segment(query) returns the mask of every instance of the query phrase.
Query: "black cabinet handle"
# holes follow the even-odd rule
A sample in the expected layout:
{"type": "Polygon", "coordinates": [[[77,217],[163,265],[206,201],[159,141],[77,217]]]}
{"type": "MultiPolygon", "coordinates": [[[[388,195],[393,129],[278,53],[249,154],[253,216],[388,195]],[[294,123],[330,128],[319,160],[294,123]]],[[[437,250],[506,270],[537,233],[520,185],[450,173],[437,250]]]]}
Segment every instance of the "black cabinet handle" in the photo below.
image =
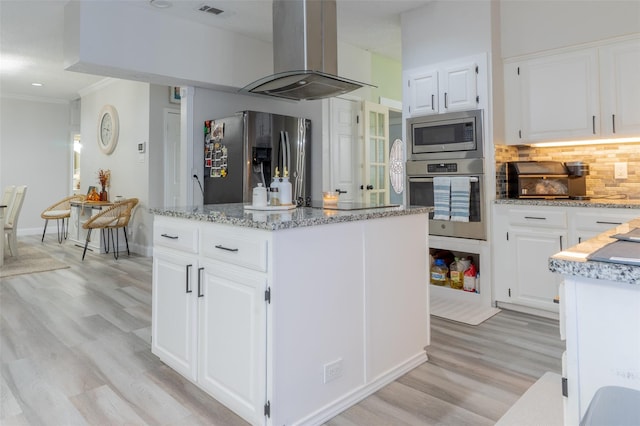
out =
{"type": "Polygon", "coordinates": [[[612,114],[612,129],[614,134],[616,133],[615,120],[615,114],[612,114]]]}
{"type": "Polygon", "coordinates": [[[204,267],[200,267],[198,270],[198,296],[199,298],[204,296],[201,291],[201,278],[202,272],[204,269],[204,267]]]}
{"type": "Polygon", "coordinates": [[[563,250],[563,240],[562,235],[559,236],[560,250],[563,250]]]}
{"type": "Polygon", "coordinates": [[[237,252],[240,250],[237,248],[230,248],[220,245],[215,245],[215,248],[227,251],[233,252],[237,252]]]}
{"type": "Polygon", "coordinates": [[[435,110],[434,99],[434,94],[431,95],[431,100],[432,110],[435,110]]]}
{"type": "Polygon", "coordinates": [[[448,108],[448,99],[447,92],[445,92],[444,95],[444,105],[445,109],[448,108]]]}
{"type": "Polygon", "coordinates": [[[185,278],[186,286],[186,293],[191,293],[192,291],[190,288],[190,271],[193,265],[192,264],[188,264],[187,266],[186,264],[186,280],[185,278]]]}
{"type": "Polygon", "coordinates": [[[161,234],[161,236],[166,238],[173,239],[175,240],[179,238],[176,234],[176,236],[174,236],[166,234],[161,234]]]}
{"type": "Polygon", "coordinates": [[[595,122],[596,116],[594,116],[596,115],[592,116],[592,126],[593,134],[596,134],[595,122]]]}
{"type": "Polygon", "coordinates": [[[527,219],[542,220],[546,220],[546,217],[538,217],[526,216],[523,218],[527,219]]]}
{"type": "Polygon", "coordinates": [[[603,221],[596,221],[597,224],[615,225],[620,225],[623,223],[619,222],[603,221]]]}
{"type": "Polygon", "coordinates": [[[345,194],[349,191],[337,189],[335,191],[339,194],[345,194]]]}

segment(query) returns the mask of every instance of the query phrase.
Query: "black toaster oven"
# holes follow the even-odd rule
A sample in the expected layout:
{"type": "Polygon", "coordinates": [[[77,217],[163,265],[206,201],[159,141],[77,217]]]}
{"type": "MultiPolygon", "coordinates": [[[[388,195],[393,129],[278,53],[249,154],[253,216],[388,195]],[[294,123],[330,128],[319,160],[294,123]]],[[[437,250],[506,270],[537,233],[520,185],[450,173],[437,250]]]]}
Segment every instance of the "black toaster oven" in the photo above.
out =
{"type": "Polygon", "coordinates": [[[508,162],[506,168],[506,186],[507,198],[530,198],[553,199],[569,198],[569,174],[567,168],[562,162],[550,161],[518,161],[514,162],[508,162]]]}

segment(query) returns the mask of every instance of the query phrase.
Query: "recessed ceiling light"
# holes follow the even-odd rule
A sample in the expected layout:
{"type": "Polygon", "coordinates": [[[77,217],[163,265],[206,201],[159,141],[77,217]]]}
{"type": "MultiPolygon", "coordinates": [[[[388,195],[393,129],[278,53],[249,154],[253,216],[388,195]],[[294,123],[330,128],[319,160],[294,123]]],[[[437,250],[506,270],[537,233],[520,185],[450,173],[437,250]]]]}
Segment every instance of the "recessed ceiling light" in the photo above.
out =
{"type": "Polygon", "coordinates": [[[44,86],[42,85],[44,84],[35,82],[30,84],[33,86],[38,87],[44,86]]]}
{"type": "Polygon", "coordinates": [[[150,0],[150,4],[155,7],[160,8],[167,8],[171,6],[173,6],[172,5],[171,1],[167,0],[150,0]]]}

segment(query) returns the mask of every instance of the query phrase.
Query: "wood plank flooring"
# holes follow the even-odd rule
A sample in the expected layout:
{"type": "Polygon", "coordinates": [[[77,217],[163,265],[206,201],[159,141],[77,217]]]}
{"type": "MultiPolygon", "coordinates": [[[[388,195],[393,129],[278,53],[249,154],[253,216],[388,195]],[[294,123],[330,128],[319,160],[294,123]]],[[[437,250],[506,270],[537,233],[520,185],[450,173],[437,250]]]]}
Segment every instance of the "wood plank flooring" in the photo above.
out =
{"type": "MultiPolygon", "coordinates": [[[[85,261],[80,262],[82,251],[69,242],[60,245],[49,235],[42,246],[56,258],[71,265],[68,269],[11,277],[0,280],[0,425],[247,425],[244,421],[159,361],[150,351],[151,291],[151,258],[123,255],[116,262],[111,255],[87,254],[85,261]]],[[[560,372],[560,359],[565,344],[559,340],[557,321],[504,311],[479,326],[469,326],[432,317],[432,343],[427,349],[430,360],[326,423],[331,426],[354,425],[493,425],[523,393],[546,371],[560,372]]],[[[21,241],[40,245],[40,236],[26,236],[21,241]]]]}

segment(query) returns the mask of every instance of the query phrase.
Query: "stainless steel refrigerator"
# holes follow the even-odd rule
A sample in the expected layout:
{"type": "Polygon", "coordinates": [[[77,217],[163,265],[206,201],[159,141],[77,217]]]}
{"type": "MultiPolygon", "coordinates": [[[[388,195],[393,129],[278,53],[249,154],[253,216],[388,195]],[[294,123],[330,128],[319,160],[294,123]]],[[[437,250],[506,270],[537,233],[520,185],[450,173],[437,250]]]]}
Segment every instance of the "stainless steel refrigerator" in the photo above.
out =
{"type": "Polygon", "coordinates": [[[310,146],[311,122],[307,119],[253,111],[242,111],[230,117],[204,121],[204,204],[234,203],[239,202],[252,203],[252,189],[260,182],[268,188],[277,167],[281,175],[287,168],[292,186],[293,198],[298,205],[309,205],[311,198],[311,169],[310,146]]]}

